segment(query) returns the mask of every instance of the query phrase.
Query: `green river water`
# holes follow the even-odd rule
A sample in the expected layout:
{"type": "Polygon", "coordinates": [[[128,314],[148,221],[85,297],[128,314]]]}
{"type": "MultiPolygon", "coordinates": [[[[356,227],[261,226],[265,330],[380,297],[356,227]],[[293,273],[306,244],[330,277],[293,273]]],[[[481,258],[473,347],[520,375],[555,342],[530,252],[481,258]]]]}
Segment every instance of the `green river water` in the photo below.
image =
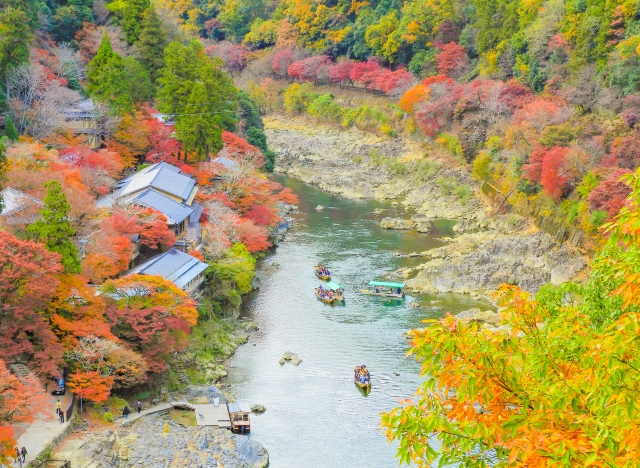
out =
{"type": "Polygon", "coordinates": [[[292,189],[300,199],[299,214],[294,215],[296,223],[280,246],[262,260],[259,269],[260,288],[243,312],[261,327],[248,344],[239,348],[231,360],[229,381],[232,393],[240,400],[263,405],[268,409],[263,415],[252,415],[252,436],[264,444],[270,455],[270,468],[314,467],[396,467],[396,444],[390,444],[379,429],[380,413],[396,406],[399,399],[411,397],[420,383],[418,362],[404,356],[409,344],[403,332],[421,326],[421,320],[443,316],[446,311],[454,313],[479,305],[471,297],[449,294],[434,296],[408,296],[404,301],[380,299],[362,295],[359,291],[372,279],[392,279],[391,273],[398,268],[414,264],[419,260],[394,257],[393,252],[407,253],[426,250],[442,245],[438,238],[451,233],[452,223],[447,221],[438,222],[434,231],[428,234],[382,230],[378,225],[380,217],[372,214],[377,207],[385,210],[383,216],[406,215],[398,206],[372,201],[355,201],[333,196],[291,178],[274,176],[275,180],[292,189]],[[313,291],[321,282],[314,276],[313,267],[320,260],[332,270],[333,279],[345,287],[345,306],[329,306],[317,300],[313,291]],[[353,384],[353,367],[364,363],[371,371],[372,389],[367,397],[353,384]],[[285,351],[295,352],[303,361],[297,368],[288,363],[281,367],[278,361],[285,351]],[[317,205],[325,205],[324,211],[315,211],[317,205]],[[422,307],[410,306],[417,299],[422,307]]]}

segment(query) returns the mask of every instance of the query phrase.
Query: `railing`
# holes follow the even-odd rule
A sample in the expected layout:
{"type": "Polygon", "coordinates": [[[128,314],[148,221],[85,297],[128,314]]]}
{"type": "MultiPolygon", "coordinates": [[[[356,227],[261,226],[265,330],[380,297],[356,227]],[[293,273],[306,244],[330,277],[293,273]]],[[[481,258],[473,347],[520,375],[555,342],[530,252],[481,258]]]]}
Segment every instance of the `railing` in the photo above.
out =
{"type": "Polygon", "coordinates": [[[32,468],[71,468],[71,464],[70,461],[65,460],[47,459],[36,465],[32,465],[32,468]]]}
{"type": "Polygon", "coordinates": [[[74,405],[76,401],[76,395],[74,394],[72,394],[72,400],[70,405],[66,411],[65,417],[66,417],[65,421],[71,421],[71,416],[73,415],[73,411],[74,405]]]}

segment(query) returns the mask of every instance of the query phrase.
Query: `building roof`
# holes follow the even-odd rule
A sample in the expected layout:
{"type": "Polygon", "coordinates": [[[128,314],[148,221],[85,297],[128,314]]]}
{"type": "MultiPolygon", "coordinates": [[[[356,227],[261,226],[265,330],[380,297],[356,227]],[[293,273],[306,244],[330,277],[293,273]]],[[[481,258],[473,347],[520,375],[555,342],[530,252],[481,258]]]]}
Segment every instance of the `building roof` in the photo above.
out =
{"type": "Polygon", "coordinates": [[[229,413],[244,412],[251,412],[251,408],[249,404],[245,402],[239,402],[235,403],[229,403],[227,404],[229,412],[229,413]]]}
{"type": "Polygon", "coordinates": [[[189,197],[195,185],[195,180],[187,175],[182,174],[180,169],[163,161],[147,167],[120,182],[117,197],[123,197],[138,192],[147,188],[152,187],[158,190],[177,197],[184,201],[189,197]]]}
{"type": "Polygon", "coordinates": [[[198,275],[207,269],[208,265],[187,254],[172,248],[166,252],[150,259],[144,263],[134,268],[127,273],[128,275],[133,274],[156,275],[161,276],[172,282],[181,289],[188,283],[198,275]]]}
{"type": "Polygon", "coordinates": [[[41,206],[43,202],[22,192],[12,188],[8,187],[0,192],[3,202],[3,207],[0,215],[7,216],[13,215],[27,208],[36,204],[41,206]]]}
{"type": "Polygon", "coordinates": [[[203,206],[199,204],[196,202],[190,207],[194,210],[191,214],[189,220],[190,223],[195,223],[199,222],[201,216],[204,210],[203,206]]]}
{"type": "Polygon", "coordinates": [[[236,161],[225,156],[221,156],[216,158],[211,161],[214,164],[219,164],[223,166],[228,169],[235,169],[240,166],[239,165],[236,161]]]}
{"type": "Polygon", "coordinates": [[[71,107],[64,110],[62,112],[68,120],[87,118],[94,118],[94,104],[91,99],[87,99],[77,103],[71,107]]]}
{"type": "Polygon", "coordinates": [[[167,224],[172,225],[179,224],[193,213],[194,209],[176,201],[149,187],[130,201],[142,206],[152,208],[162,213],[167,219],[167,224]]]}

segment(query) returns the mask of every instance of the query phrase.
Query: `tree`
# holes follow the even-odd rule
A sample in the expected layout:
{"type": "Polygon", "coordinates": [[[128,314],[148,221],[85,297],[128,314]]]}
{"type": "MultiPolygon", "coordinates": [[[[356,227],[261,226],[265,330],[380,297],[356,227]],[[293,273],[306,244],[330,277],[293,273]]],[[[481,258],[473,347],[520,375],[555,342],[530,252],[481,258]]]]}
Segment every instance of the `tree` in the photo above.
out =
{"type": "Polygon", "coordinates": [[[438,73],[455,78],[459,77],[466,67],[468,59],[465,48],[454,42],[452,42],[440,47],[441,51],[435,58],[437,63],[438,73]]]}
{"type": "Polygon", "coordinates": [[[631,172],[626,169],[616,169],[611,174],[589,193],[588,197],[589,207],[593,210],[606,211],[612,219],[624,204],[624,202],[631,192],[627,184],[620,180],[622,176],[631,172]]]}
{"type": "Polygon", "coordinates": [[[131,110],[132,100],[129,90],[127,77],[124,62],[121,56],[117,53],[113,51],[109,37],[105,32],[102,37],[102,40],[96,54],[87,66],[87,91],[93,98],[110,106],[113,111],[120,114],[127,112],[131,110]]]}
{"type": "Polygon", "coordinates": [[[501,310],[498,330],[449,316],[441,320],[430,320],[427,328],[413,331],[410,353],[423,363],[421,373],[425,379],[413,400],[404,401],[403,406],[383,415],[382,423],[390,440],[399,439],[398,457],[403,462],[424,466],[436,463],[467,467],[478,466],[633,466],[637,461],[636,438],[639,408],[630,403],[640,389],[640,343],[638,339],[640,296],[640,246],[638,215],[640,211],[640,172],[624,176],[632,188],[632,194],[616,221],[605,227],[610,238],[594,260],[592,272],[585,283],[543,287],[534,297],[514,286],[503,286],[498,295],[501,310]]]}
{"type": "Polygon", "coordinates": [[[145,67],[131,56],[129,56],[123,60],[124,71],[128,84],[128,92],[134,105],[138,106],[153,99],[154,91],[150,78],[149,73],[145,67]]]}
{"type": "Polygon", "coordinates": [[[164,66],[164,50],[167,44],[165,33],[162,27],[162,23],[154,7],[150,6],[146,12],[141,25],[141,29],[138,42],[136,44],[139,54],[140,63],[148,70],[152,84],[155,84],[158,77],[160,69],[164,66]]]}
{"type": "Polygon", "coordinates": [[[114,383],[114,377],[110,376],[103,376],[97,371],[92,371],[88,372],[79,372],[71,374],[66,383],[69,388],[79,397],[98,403],[105,401],[109,396],[114,383]]]}
{"type": "MultiPolygon", "coordinates": [[[[29,44],[33,39],[33,35],[29,27],[24,27],[27,23],[27,14],[23,11],[17,8],[9,7],[0,14],[0,78],[6,79],[8,72],[23,63],[26,62],[29,56],[29,44]]],[[[7,100],[10,99],[9,91],[7,86],[7,100]]]]}
{"type": "Polygon", "coordinates": [[[0,360],[0,395],[2,395],[2,405],[0,405],[0,463],[10,464],[15,453],[14,447],[17,442],[14,437],[13,429],[9,426],[19,423],[30,423],[41,413],[48,410],[49,405],[46,394],[37,378],[32,373],[21,379],[9,372],[4,361],[0,360]]]}
{"type": "Polygon", "coordinates": [[[3,350],[3,358],[10,361],[21,355],[26,358],[30,359],[38,373],[53,375],[57,372],[57,368],[62,362],[62,349],[56,337],[41,314],[45,311],[53,296],[59,283],[57,276],[62,272],[59,254],[49,252],[42,245],[17,239],[8,232],[0,230],[0,346],[3,350]]]}
{"type": "Polygon", "coordinates": [[[28,227],[28,231],[36,241],[43,242],[48,251],[60,254],[63,267],[67,273],[80,273],[80,265],[77,250],[71,240],[74,232],[68,217],[71,208],[59,182],[54,180],[44,184],[47,190],[43,208],[40,212],[42,217],[28,227]]]}
{"type": "Polygon", "coordinates": [[[200,83],[196,83],[192,89],[191,95],[185,108],[185,113],[176,124],[176,135],[179,140],[183,142],[186,151],[195,151],[200,161],[208,161],[211,153],[215,153],[222,148],[222,138],[221,117],[212,113],[202,112],[206,107],[209,97],[206,89],[204,85],[200,83]]]}
{"type": "Polygon", "coordinates": [[[109,299],[111,303],[106,311],[111,323],[113,333],[145,357],[149,370],[155,372],[164,370],[166,361],[174,350],[182,350],[187,345],[186,337],[190,332],[190,327],[197,323],[198,314],[195,302],[188,297],[187,293],[177,288],[173,283],[158,276],[131,275],[126,277],[108,281],[100,288],[109,299]]]}
{"type": "Polygon", "coordinates": [[[12,118],[8,115],[6,115],[5,118],[5,128],[4,132],[5,136],[11,141],[14,142],[18,140],[19,138],[19,134],[13,122],[12,118]]]}
{"type": "Polygon", "coordinates": [[[120,24],[125,34],[127,42],[130,44],[137,42],[141,34],[141,30],[143,26],[143,20],[145,12],[150,8],[150,0],[117,0],[119,1],[110,2],[107,7],[117,15],[120,21],[120,24]]]}
{"type": "Polygon", "coordinates": [[[563,166],[567,155],[570,149],[555,146],[545,153],[541,170],[540,182],[545,192],[549,193],[557,202],[564,193],[568,180],[569,180],[563,166]]]}

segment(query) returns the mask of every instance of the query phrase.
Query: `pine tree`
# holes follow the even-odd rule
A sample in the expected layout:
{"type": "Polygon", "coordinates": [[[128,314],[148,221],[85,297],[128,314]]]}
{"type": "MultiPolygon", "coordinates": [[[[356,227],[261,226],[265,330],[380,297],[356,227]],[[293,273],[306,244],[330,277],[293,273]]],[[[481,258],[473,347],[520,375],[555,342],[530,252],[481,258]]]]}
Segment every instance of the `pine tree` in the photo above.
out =
{"type": "Polygon", "coordinates": [[[134,105],[138,105],[151,100],[154,94],[154,89],[147,70],[141,63],[131,56],[129,56],[123,60],[125,73],[128,80],[130,95],[134,105]]]}
{"type": "Polygon", "coordinates": [[[150,0],[122,0],[112,2],[108,4],[107,8],[116,14],[119,18],[121,27],[125,33],[127,42],[132,44],[138,41],[142,27],[142,22],[145,12],[150,6],[150,0]]]}
{"type": "Polygon", "coordinates": [[[91,97],[101,102],[108,104],[115,113],[121,114],[125,112],[130,112],[132,108],[132,102],[124,62],[121,56],[113,50],[108,35],[104,32],[101,43],[96,54],[87,66],[87,91],[91,97]]]}
{"type": "Polygon", "coordinates": [[[80,273],[81,266],[77,250],[71,240],[74,232],[68,217],[70,206],[59,182],[54,180],[44,184],[47,190],[43,208],[40,212],[41,218],[29,226],[27,232],[33,235],[35,242],[43,242],[48,251],[59,253],[62,257],[61,261],[66,273],[80,273]]]}
{"type": "MultiPolygon", "coordinates": [[[[28,19],[27,14],[22,10],[10,7],[0,14],[0,77],[5,78],[9,71],[27,60],[29,56],[29,45],[33,38],[30,28],[26,26],[28,19]]],[[[10,97],[7,85],[7,101],[10,97]]]]}
{"type": "Polygon", "coordinates": [[[4,133],[7,138],[11,141],[17,141],[19,138],[19,134],[13,122],[13,121],[9,115],[6,115],[5,120],[5,129],[4,133]]]}
{"type": "Polygon", "coordinates": [[[201,83],[196,83],[193,87],[188,103],[185,109],[185,114],[176,123],[176,135],[179,140],[183,142],[187,151],[195,151],[200,160],[208,160],[210,153],[219,151],[223,145],[221,135],[222,135],[221,120],[220,116],[208,112],[206,104],[209,98],[205,85],[201,83]]]}
{"type": "Polygon", "coordinates": [[[152,83],[155,84],[159,71],[164,65],[164,50],[167,44],[166,37],[162,27],[161,21],[155,9],[150,6],[145,15],[142,24],[139,39],[137,46],[139,53],[140,63],[147,68],[152,83]]]}

